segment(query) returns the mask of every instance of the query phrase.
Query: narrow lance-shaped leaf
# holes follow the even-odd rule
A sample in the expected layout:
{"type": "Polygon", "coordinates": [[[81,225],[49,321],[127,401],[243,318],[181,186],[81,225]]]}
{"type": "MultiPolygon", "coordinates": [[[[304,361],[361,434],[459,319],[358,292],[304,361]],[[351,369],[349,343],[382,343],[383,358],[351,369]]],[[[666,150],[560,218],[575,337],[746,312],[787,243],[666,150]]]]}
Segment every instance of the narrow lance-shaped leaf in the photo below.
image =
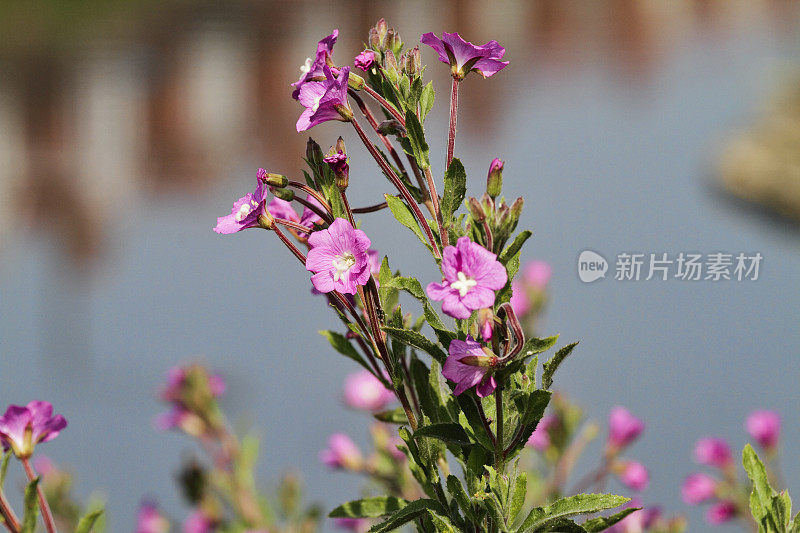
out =
{"type": "Polygon", "coordinates": [[[607,529],[616,524],[634,512],[642,508],[632,507],[623,510],[613,515],[606,517],[599,517],[588,520],[580,525],[589,533],[598,533],[607,529]]]}
{"type": "Polygon", "coordinates": [[[545,507],[536,507],[531,511],[519,529],[519,533],[531,532],[555,520],[579,514],[586,514],[595,513],[603,510],[617,507],[629,501],[629,498],[610,494],[582,494],[560,499],[545,507]]]}
{"type": "Polygon", "coordinates": [[[372,373],[374,372],[345,336],[337,332],[329,330],[320,330],[318,333],[326,338],[334,349],[341,354],[353,360],[372,373]]]}
{"type": "Polygon", "coordinates": [[[387,194],[384,195],[389,208],[396,220],[413,232],[424,245],[430,249],[430,244],[419,224],[409,207],[398,197],[387,194]]]}
{"type": "Polygon", "coordinates": [[[419,332],[407,329],[385,326],[381,328],[394,338],[409,346],[420,350],[430,355],[443,365],[446,356],[445,352],[435,343],[419,332]]]}
{"type": "Polygon", "coordinates": [[[548,389],[552,385],[553,379],[553,375],[559,366],[573,350],[577,346],[578,342],[575,342],[564,347],[558,350],[554,356],[548,361],[543,364],[542,383],[543,388],[548,389]]]}
{"type": "Polygon", "coordinates": [[[419,428],[414,434],[414,438],[427,437],[438,439],[445,442],[463,445],[468,445],[472,444],[467,434],[459,424],[453,423],[442,423],[438,424],[433,424],[419,428]]]}
{"type": "Polygon", "coordinates": [[[445,175],[444,182],[444,189],[441,204],[441,210],[444,221],[444,225],[447,226],[455,212],[463,201],[466,193],[466,173],[463,165],[458,158],[453,158],[445,175]]]}
{"type": "Polygon", "coordinates": [[[98,509],[87,514],[81,518],[76,528],[75,533],[90,533],[100,517],[103,515],[104,511],[103,509],[98,509]]]}
{"type": "Polygon", "coordinates": [[[403,499],[392,496],[378,496],[351,501],[341,505],[330,512],[328,516],[332,518],[371,518],[383,516],[399,510],[406,506],[407,502],[403,499]]]}
{"type": "Polygon", "coordinates": [[[385,533],[396,529],[413,520],[427,513],[428,508],[442,515],[446,515],[446,511],[438,501],[431,499],[420,499],[409,503],[405,506],[391,515],[388,519],[381,523],[377,524],[370,529],[370,533],[385,533]]]}
{"type": "Polygon", "coordinates": [[[514,256],[519,252],[522,246],[528,238],[532,235],[532,231],[525,230],[518,234],[512,243],[502,252],[498,258],[498,261],[505,265],[514,256]]]}
{"type": "Polygon", "coordinates": [[[34,479],[26,486],[24,498],[24,510],[20,533],[34,533],[36,528],[36,523],[38,512],[39,512],[37,504],[37,489],[40,478],[38,477],[34,479]]]}

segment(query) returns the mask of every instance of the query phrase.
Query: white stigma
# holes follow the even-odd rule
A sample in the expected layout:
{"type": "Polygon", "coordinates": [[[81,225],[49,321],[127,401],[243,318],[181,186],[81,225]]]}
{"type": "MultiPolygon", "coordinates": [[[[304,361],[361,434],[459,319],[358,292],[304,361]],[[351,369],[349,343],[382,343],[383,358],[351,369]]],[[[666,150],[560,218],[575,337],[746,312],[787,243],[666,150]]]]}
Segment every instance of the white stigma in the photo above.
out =
{"type": "Polygon", "coordinates": [[[467,278],[464,273],[459,271],[457,274],[458,279],[454,282],[450,283],[450,286],[458,290],[461,297],[464,297],[471,289],[473,287],[477,285],[477,281],[471,278],[467,278]]]}
{"type": "Polygon", "coordinates": [[[344,274],[354,265],[356,261],[354,255],[350,252],[345,252],[344,254],[336,256],[332,261],[332,264],[334,268],[334,281],[338,281],[343,278],[344,274]]]}
{"type": "Polygon", "coordinates": [[[310,58],[307,58],[304,64],[300,66],[300,70],[301,74],[306,74],[310,71],[313,64],[313,60],[309,57],[310,58]]]}
{"type": "Polygon", "coordinates": [[[249,203],[243,203],[240,207],[238,211],[235,216],[235,221],[240,222],[245,218],[258,206],[258,202],[252,199],[251,199],[249,203]]]}
{"type": "Polygon", "coordinates": [[[313,106],[311,107],[312,113],[316,113],[319,107],[320,103],[321,100],[324,95],[325,94],[322,94],[318,96],[320,97],[315,98],[313,106]]]}

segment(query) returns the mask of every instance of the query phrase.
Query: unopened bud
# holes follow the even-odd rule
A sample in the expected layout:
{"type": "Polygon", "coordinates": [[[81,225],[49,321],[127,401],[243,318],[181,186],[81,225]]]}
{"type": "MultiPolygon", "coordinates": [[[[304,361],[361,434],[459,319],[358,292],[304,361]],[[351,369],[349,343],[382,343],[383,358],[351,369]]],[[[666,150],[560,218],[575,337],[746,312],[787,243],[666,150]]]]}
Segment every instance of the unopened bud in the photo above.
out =
{"type": "Polygon", "coordinates": [[[330,167],[334,174],[337,187],[341,190],[347,189],[349,182],[349,165],[344,142],[342,137],[339,137],[335,146],[331,147],[324,161],[330,167]]]}
{"type": "Polygon", "coordinates": [[[480,329],[480,333],[484,340],[487,341],[491,340],[495,323],[495,316],[491,308],[483,308],[478,310],[478,322],[480,329]]]}
{"type": "Polygon", "coordinates": [[[278,198],[282,200],[288,201],[292,201],[295,197],[293,189],[279,188],[275,188],[270,191],[278,198]]]}
{"type": "Polygon", "coordinates": [[[482,222],[486,219],[486,215],[483,207],[479,201],[473,197],[469,197],[467,204],[467,208],[471,215],[474,220],[478,222],[482,222]]]}
{"type": "Polygon", "coordinates": [[[275,173],[266,173],[262,179],[263,182],[271,187],[277,187],[279,188],[286,187],[288,183],[288,178],[283,175],[275,173]]]}
{"type": "Polygon", "coordinates": [[[334,107],[340,116],[342,121],[347,122],[352,121],[353,117],[353,113],[349,106],[344,104],[335,104],[334,107]]]}
{"type": "Polygon", "coordinates": [[[380,18],[374,27],[369,29],[369,43],[372,48],[377,49],[385,48],[385,42],[388,30],[388,26],[384,18],[380,18]]]}
{"type": "Polygon", "coordinates": [[[385,60],[384,63],[384,67],[388,75],[396,79],[398,72],[398,67],[397,62],[395,56],[393,52],[387,50],[384,56],[385,60]]]}
{"type": "Polygon", "coordinates": [[[365,80],[360,76],[351,72],[350,71],[348,78],[348,87],[354,90],[358,91],[362,89],[365,84],[365,80]]]}
{"type": "Polygon", "coordinates": [[[307,142],[306,157],[307,161],[313,166],[322,162],[323,156],[321,148],[318,143],[317,143],[310,136],[307,142]]]}
{"type": "Polygon", "coordinates": [[[265,212],[261,214],[257,217],[260,227],[268,230],[273,229],[274,225],[274,219],[269,211],[265,210],[265,212]]]}
{"type": "Polygon", "coordinates": [[[524,201],[522,197],[518,197],[510,207],[510,212],[513,219],[516,220],[521,216],[522,208],[523,210],[524,201]]]}
{"type": "Polygon", "coordinates": [[[395,119],[387,120],[382,122],[378,125],[377,132],[382,135],[395,135],[406,136],[406,129],[399,121],[395,119]]]}
{"type": "Polygon", "coordinates": [[[421,74],[422,63],[420,50],[418,46],[415,46],[414,48],[404,53],[401,57],[401,62],[404,73],[410,77],[414,78],[421,74]]]}
{"type": "Polygon", "coordinates": [[[390,50],[396,54],[398,54],[402,48],[403,45],[402,40],[399,35],[393,28],[389,28],[386,35],[386,40],[385,47],[390,50]]]}
{"type": "Polygon", "coordinates": [[[504,167],[504,162],[496,158],[495,158],[490,165],[487,179],[486,193],[493,199],[500,195],[502,188],[502,175],[504,167]]]}

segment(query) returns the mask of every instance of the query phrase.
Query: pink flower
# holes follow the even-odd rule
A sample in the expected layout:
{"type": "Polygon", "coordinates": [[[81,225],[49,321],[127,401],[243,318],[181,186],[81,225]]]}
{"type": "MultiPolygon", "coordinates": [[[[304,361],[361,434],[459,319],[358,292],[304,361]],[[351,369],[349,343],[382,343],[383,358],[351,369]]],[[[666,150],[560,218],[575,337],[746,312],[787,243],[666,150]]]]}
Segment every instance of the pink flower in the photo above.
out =
{"type": "Polygon", "coordinates": [[[334,522],[337,528],[344,529],[356,532],[363,532],[367,530],[369,524],[369,520],[362,518],[335,518],[334,522]]]}
{"type": "Polygon", "coordinates": [[[619,475],[619,478],[621,482],[630,488],[637,491],[642,491],[646,489],[649,483],[649,475],[648,471],[644,465],[636,461],[626,461],[619,475]]]}
{"type": "Polygon", "coordinates": [[[394,393],[384,387],[380,380],[367,371],[363,370],[358,372],[351,374],[346,378],[344,392],[344,396],[345,402],[351,407],[371,411],[375,411],[383,409],[394,399],[394,393]]]}
{"type": "Polygon", "coordinates": [[[731,465],[733,461],[730,447],[724,439],[708,437],[697,441],[694,451],[695,460],[699,463],[720,468],[725,468],[731,465]]]}
{"type": "Polygon", "coordinates": [[[735,504],[730,501],[721,501],[714,504],[707,510],[706,519],[710,524],[717,525],[730,521],[736,514],[737,510],[735,504]]]}
{"type": "Polygon", "coordinates": [[[531,446],[538,451],[543,452],[549,447],[551,442],[548,430],[556,420],[555,416],[551,415],[545,415],[539,422],[536,428],[527,441],[526,445],[531,446]]]}
{"type": "Polygon", "coordinates": [[[302,105],[306,108],[300,116],[296,124],[297,132],[305,131],[321,123],[332,120],[346,121],[352,119],[352,112],[347,99],[348,81],[350,69],[346,67],[342,68],[337,78],[326,65],[323,69],[326,77],[324,81],[310,81],[303,84],[300,88],[298,99],[302,105]]]}
{"type": "Polygon", "coordinates": [[[550,279],[552,272],[552,268],[548,262],[537,260],[527,262],[523,270],[523,279],[527,285],[540,290],[544,290],[550,279]]]}
{"type": "Polygon", "coordinates": [[[515,280],[512,283],[512,295],[510,299],[510,303],[515,313],[519,317],[521,317],[528,313],[531,308],[531,301],[525,287],[521,281],[515,280]]]}
{"type": "Polygon", "coordinates": [[[462,80],[470,71],[476,71],[485,77],[491,76],[508,65],[508,62],[500,61],[506,50],[496,41],[492,40],[483,45],[478,46],[466,41],[457,33],[445,33],[441,39],[432,33],[426,33],[421,38],[422,43],[432,47],[439,54],[439,60],[451,65],[452,76],[462,80]]]}
{"type": "Polygon", "coordinates": [[[688,504],[693,505],[703,502],[712,498],[716,494],[717,481],[710,476],[704,473],[697,472],[689,475],[684,481],[681,487],[681,492],[683,500],[688,504]]]}
{"type": "Polygon", "coordinates": [[[267,189],[261,179],[267,172],[263,169],[259,169],[257,179],[257,187],[255,191],[242,197],[234,203],[230,214],[222,217],[218,217],[218,221],[214,231],[220,234],[231,234],[249,228],[260,226],[259,216],[265,213],[266,209],[266,203],[267,189]]]}
{"type": "Polygon", "coordinates": [[[484,397],[492,393],[496,387],[496,382],[492,372],[493,367],[497,364],[497,357],[490,352],[484,351],[483,347],[468,335],[466,341],[462,341],[455,339],[449,344],[449,354],[443,366],[442,375],[449,380],[457,383],[454,394],[459,395],[469,388],[477,385],[476,392],[479,397],[484,397]]]}
{"type": "Polygon", "coordinates": [[[779,439],[781,426],[781,419],[778,412],[766,410],[757,410],[750,414],[747,419],[745,425],[747,431],[753,439],[757,441],[761,447],[770,450],[774,448],[777,444],[779,439]]]}
{"type": "Polygon", "coordinates": [[[369,70],[372,66],[374,62],[375,58],[375,53],[371,50],[363,50],[360,54],[356,56],[354,62],[354,66],[365,72],[369,70]]]}
{"type": "MultiPolygon", "coordinates": [[[[652,526],[656,520],[660,517],[661,513],[660,508],[643,508],[630,514],[624,519],[605,531],[612,533],[642,533],[652,526]]],[[[625,508],[638,507],[642,507],[642,502],[637,498],[636,497],[623,506],[625,508]]]]}
{"type": "Polygon", "coordinates": [[[323,69],[328,63],[332,56],[333,51],[333,47],[338,37],[338,29],[334,29],[332,33],[318,42],[316,54],[314,59],[308,58],[303,66],[300,67],[301,75],[298,81],[292,84],[295,89],[292,94],[293,99],[298,99],[300,91],[305,83],[310,82],[314,79],[325,76],[323,69]]]}
{"type": "Polygon", "coordinates": [[[274,197],[267,206],[268,211],[273,217],[291,221],[293,222],[300,223],[300,217],[293,208],[290,202],[277,197],[274,197]]]}
{"type": "Polygon", "coordinates": [[[61,415],[52,416],[52,405],[45,401],[33,401],[24,406],[10,405],[3,416],[0,416],[0,440],[3,444],[4,450],[10,448],[19,459],[28,459],[32,454],[36,444],[54,439],[67,425],[66,419],[61,415]]]}
{"type": "Polygon", "coordinates": [[[508,280],[506,270],[500,262],[496,260],[496,255],[466,237],[460,237],[455,246],[448,246],[443,250],[442,268],[445,280],[441,283],[430,283],[427,287],[427,294],[432,300],[443,301],[442,308],[443,312],[457,319],[468,319],[473,310],[493,306],[495,299],[494,291],[503,288],[508,280]]]}
{"type": "Polygon", "coordinates": [[[617,406],[612,409],[609,416],[609,429],[608,444],[618,450],[627,446],[637,439],[644,429],[645,425],[642,421],[631,414],[628,410],[623,407],[617,406]]]}
{"type": "Polygon", "coordinates": [[[140,505],[137,517],[136,533],[166,533],[169,529],[169,523],[167,519],[161,515],[156,505],[152,502],[144,501],[140,505]]]}
{"type": "Polygon", "coordinates": [[[328,443],[328,447],[320,452],[320,460],[326,465],[333,468],[358,469],[362,463],[362,456],[360,451],[350,438],[345,433],[336,433],[330,436],[328,443]]]}
{"type": "Polygon", "coordinates": [[[200,510],[194,510],[187,518],[183,525],[183,529],[184,533],[211,533],[214,529],[214,521],[203,512],[200,510]]]}
{"type": "Polygon", "coordinates": [[[176,366],[171,368],[167,373],[167,384],[161,392],[160,396],[163,401],[170,402],[180,402],[188,385],[187,376],[191,373],[196,376],[206,376],[208,389],[213,397],[218,398],[224,394],[226,386],[223,378],[217,374],[208,374],[204,368],[198,365],[188,365],[186,366],[176,366]]]}
{"type": "Polygon", "coordinates": [[[366,285],[371,275],[371,266],[367,252],[371,242],[362,230],[354,229],[348,220],[337,218],[327,229],[313,232],[307,240],[311,248],[307,254],[306,269],[314,273],[311,279],[315,289],[322,293],[327,293],[335,290],[344,294],[356,294],[358,286],[366,285]]]}

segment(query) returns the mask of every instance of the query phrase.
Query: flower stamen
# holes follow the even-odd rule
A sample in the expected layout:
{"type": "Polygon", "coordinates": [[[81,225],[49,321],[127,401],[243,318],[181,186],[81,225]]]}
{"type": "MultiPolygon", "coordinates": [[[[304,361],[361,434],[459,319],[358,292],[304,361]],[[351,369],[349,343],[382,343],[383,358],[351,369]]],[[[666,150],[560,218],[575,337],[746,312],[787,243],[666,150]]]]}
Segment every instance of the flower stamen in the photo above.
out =
{"type": "Polygon", "coordinates": [[[459,271],[457,274],[458,279],[450,284],[451,287],[459,291],[460,296],[463,297],[475,286],[477,285],[477,281],[475,279],[469,278],[462,272],[459,271]]]}

